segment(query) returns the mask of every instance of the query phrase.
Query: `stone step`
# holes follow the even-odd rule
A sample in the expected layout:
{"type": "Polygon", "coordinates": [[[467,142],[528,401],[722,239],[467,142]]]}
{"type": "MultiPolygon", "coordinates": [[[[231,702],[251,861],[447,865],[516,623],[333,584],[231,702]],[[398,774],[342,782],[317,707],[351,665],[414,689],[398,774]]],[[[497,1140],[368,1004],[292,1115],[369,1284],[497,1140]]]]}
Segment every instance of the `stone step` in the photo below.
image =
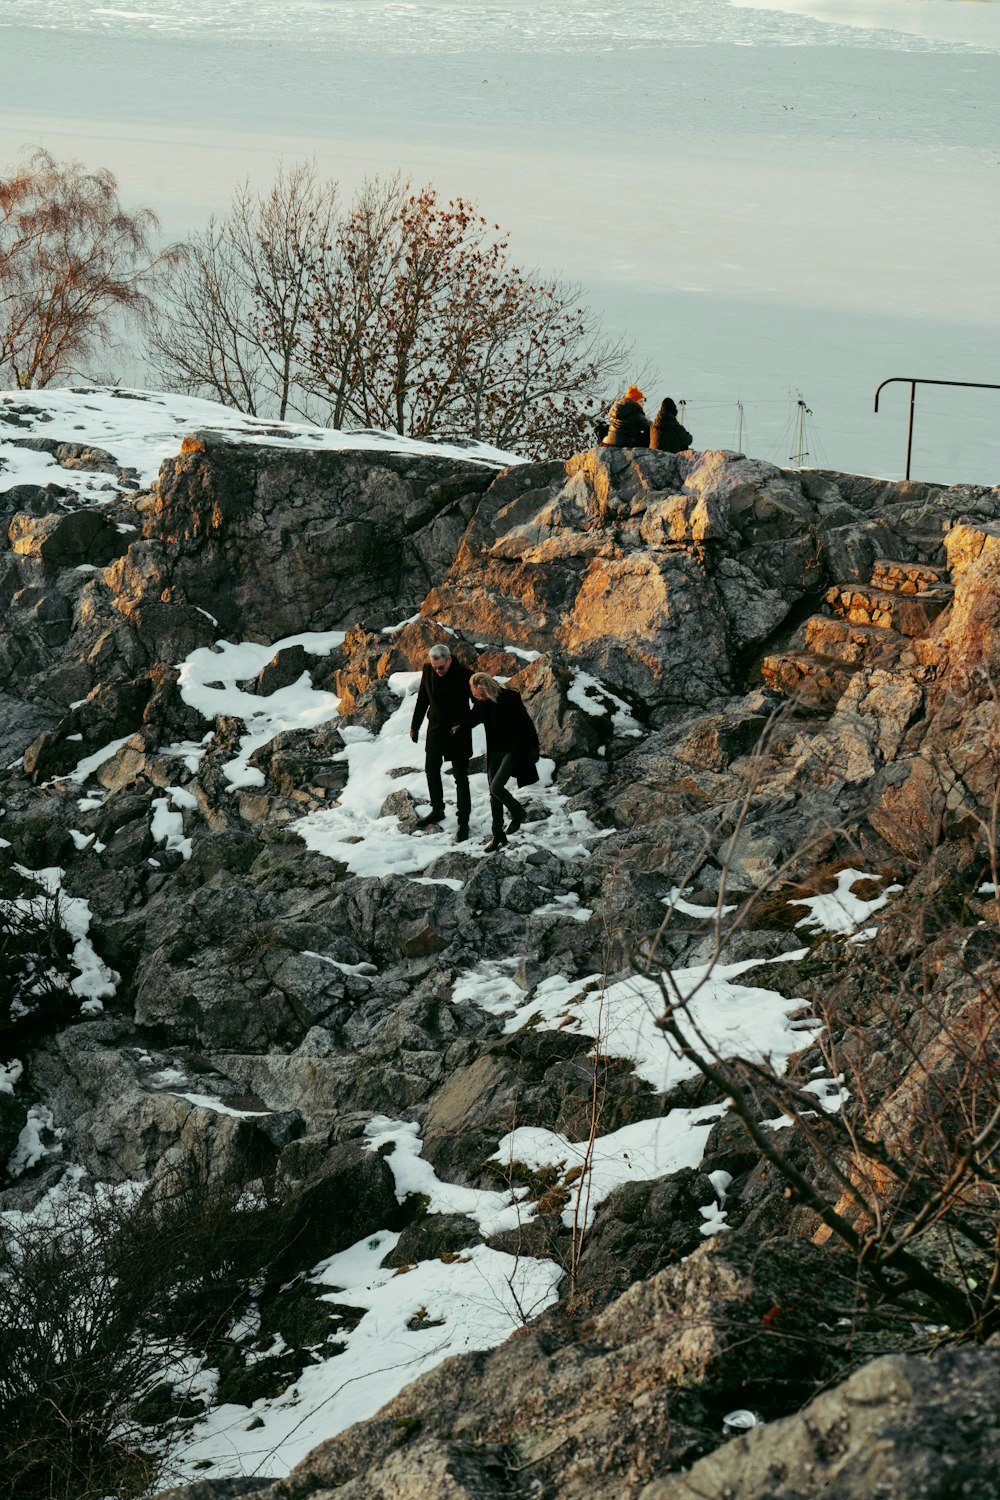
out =
{"type": "Polygon", "coordinates": [[[838,584],[828,589],[825,598],[835,614],[853,623],[890,629],[911,637],[925,634],[936,618],[951,600],[953,590],[948,585],[922,590],[915,594],[902,594],[893,590],[872,585],[838,584]]]}
{"type": "Polygon", "coordinates": [[[891,589],[896,592],[910,595],[940,586],[950,586],[949,571],[946,565],[908,562],[880,558],[875,560],[871,580],[872,585],[891,589]]]}
{"type": "Polygon", "coordinates": [[[764,657],[761,663],[761,673],[764,683],[774,690],[794,698],[803,708],[832,709],[842,696],[852,677],[864,665],[821,655],[812,651],[791,651],[764,657]]]}
{"type": "Polygon", "coordinates": [[[898,631],[875,626],[854,623],[846,619],[824,615],[813,615],[805,623],[805,649],[812,654],[859,666],[895,659],[906,644],[906,638],[898,631]]]}

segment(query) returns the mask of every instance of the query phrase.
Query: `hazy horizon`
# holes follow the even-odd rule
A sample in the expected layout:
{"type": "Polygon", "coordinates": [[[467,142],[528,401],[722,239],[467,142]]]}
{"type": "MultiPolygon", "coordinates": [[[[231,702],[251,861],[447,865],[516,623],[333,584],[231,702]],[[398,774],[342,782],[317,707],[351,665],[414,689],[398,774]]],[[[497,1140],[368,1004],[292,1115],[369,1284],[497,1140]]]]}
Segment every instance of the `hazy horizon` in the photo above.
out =
{"type": "MultiPolygon", "coordinates": [[[[116,171],[125,201],[155,207],[170,237],[194,232],[246,176],[264,186],[280,159],[310,157],[349,192],[367,175],[395,170],[475,199],[509,231],[516,260],[581,282],[592,305],[636,344],[636,367],[688,405],[688,423],[699,446],[732,446],[738,397],[744,400],[749,451],[783,462],[788,413],[801,390],[827,465],[898,476],[906,444],[903,390],[872,414],[874,385],[892,374],[1000,382],[995,350],[1000,319],[993,267],[1000,230],[999,4],[991,0],[876,0],[856,26],[822,18],[859,11],[853,0],[747,7],[742,0],[656,0],[642,11],[570,1],[548,23],[524,0],[453,6],[438,0],[150,0],[141,8],[70,5],[67,0],[7,0],[1,25],[15,83],[0,113],[4,161],[32,142],[116,171]],[[921,20],[921,31],[872,27],[872,17],[891,23],[905,6],[921,20]],[[961,40],[977,14],[982,38],[974,48],[961,40]]],[[[992,483],[1000,479],[999,392],[919,392],[913,476],[992,483]]]]}

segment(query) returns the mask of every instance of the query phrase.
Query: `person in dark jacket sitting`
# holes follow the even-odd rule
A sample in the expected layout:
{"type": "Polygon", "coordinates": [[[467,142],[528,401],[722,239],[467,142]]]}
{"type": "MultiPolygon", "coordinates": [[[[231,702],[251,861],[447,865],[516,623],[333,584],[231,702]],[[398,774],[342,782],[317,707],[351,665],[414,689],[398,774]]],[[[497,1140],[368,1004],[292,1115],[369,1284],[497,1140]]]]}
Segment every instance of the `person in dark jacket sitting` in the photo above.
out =
{"type": "Polygon", "coordinates": [[[650,424],[642,405],[646,397],[636,385],[631,385],[623,396],[612,405],[609,415],[609,428],[602,445],[629,448],[642,448],[650,446],[650,424]]]}
{"type": "MultiPolygon", "coordinates": [[[[538,737],[529,714],[516,690],[502,686],[490,675],[480,671],[471,677],[470,688],[475,706],[465,722],[467,726],[480,722],[485,726],[487,746],[487,768],[491,805],[492,835],[485,847],[487,852],[494,852],[507,844],[508,836],[519,829],[526,815],[526,808],[506,790],[506,782],[514,775],[519,787],[538,782],[537,762],[539,757],[538,737]],[[511,816],[505,831],[503,815],[505,807],[511,816]]],[[[460,732],[461,725],[453,733],[460,732]]]]}
{"type": "Polygon", "coordinates": [[[410,739],[417,744],[422,721],[427,717],[425,767],[431,810],[415,824],[419,830],[441,823],[445,814],[442,774],[443,761],[450,760],[456,785],[457,821],[456,843],[468,840],[471,803],[468,766],[472,753],[471,729],[468,721],[470,710],[470,669],[454,657],[447,646],[438,644],[431,647],[424,667],[410,728],[410,739]]]}
{"type": "Polygon", "coordinates": [[[662,402],[653,420],[650,436],[650,449],[668,452],[679,452],[691,447],[693,437],[677,420],[678,405],[668,396],[662,402]]]}

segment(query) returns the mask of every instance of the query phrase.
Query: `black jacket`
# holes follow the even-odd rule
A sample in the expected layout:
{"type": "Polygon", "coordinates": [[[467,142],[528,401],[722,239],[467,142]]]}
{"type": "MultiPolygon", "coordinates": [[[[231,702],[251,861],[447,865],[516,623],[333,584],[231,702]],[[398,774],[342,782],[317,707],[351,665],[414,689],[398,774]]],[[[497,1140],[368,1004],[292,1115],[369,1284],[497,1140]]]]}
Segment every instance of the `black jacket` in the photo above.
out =
{"type": "Polygon", "coordinates": [[[420,686],[411,723],[411,733],[417,734],[426,715],[427,721],[427,748],[440,748],[446,760],[468,760],[472,754],[471,730],[469,725],[470,694],[469,689],[470,669],[453,656],[448,671],[442,676],[437,676],[429,662],[423,667],[420,686]],[[457,725],[463,726],[454,736],[450,730],[457,725]]]}
{"type": "Polygon", "coordinates": [[[648,447],[650,439],[650,423],[640,403],[621,397],[611,408],[609,415],[609,430],[603,445],[629,448],[648,447]]]}
{"type": "Polygon", "coordinates": [[[466,722],[470,725],[481,722],[485,727],[488,760],[510,751],[514,759],[514,773],[519,787],[539,781],[536,765],[540,752],[538,736],[528,711],[516,690],[502,687],[496,704],[489,700],[476,702],[466,722]]]}
{"type": "Polygon", "coordinates": [[[662,403],[653,420],[650,435],[650,448],[661,451],[672,452],[679,452],[691,447],[692,435],[676,419],[677,407],[671,398],[666,398],[662,403]]]}

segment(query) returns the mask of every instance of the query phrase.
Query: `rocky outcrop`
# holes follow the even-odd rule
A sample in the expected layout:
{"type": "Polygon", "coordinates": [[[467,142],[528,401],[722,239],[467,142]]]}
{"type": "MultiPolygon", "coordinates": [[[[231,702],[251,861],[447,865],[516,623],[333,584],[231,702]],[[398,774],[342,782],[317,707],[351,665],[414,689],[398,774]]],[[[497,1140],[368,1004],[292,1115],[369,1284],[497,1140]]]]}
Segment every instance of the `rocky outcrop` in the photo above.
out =
{"type": "Polygon", "coordinates": [[[181,456],[165,465],[155,494],[140,505],[144,537],[151,543],[173,593],[216,616],[220,629],[275,639],[305,630],[327,630],[365,620],[391,620],[412,612],[449,563],[492,472],[479,464],[357,452],[294,452],[256,447],[205,432],[186,440],[181,456]]]}
{"type": "Polygon", "coordinates": [[[768,1427],[755,1429],[695,1464],[687,1474],[652,1481],[641,1493],[641,1500],[695,1500],[708,1494],[732,1496],[732,1500],[763,1500],[770,1496],[837,1499],[875,1494],[890,1500],[908,1500],[915,1495],[944,1498],[962,1493],[990,1500],[999,1494],[1000,1435],[995,1414],[1000,1382],[994,1351],[951,1350],[932,1359],[892,1356],[874,1361],[837,1388],[817,1398],[800,1413],[768,1427]]]}
{"type": "MultiPolygon", "coordinates": [[[[710,1299],[721,1294],[726,1319],[733,1313],[725,1270],[700,1266],[687,1277],[679,1300],[665,1276],[635,1288],[570,1346],[555,1328],[526,1332],[471,1369],[468,1362],[451,1361],[382,1411],[378,1419],[319,1448],[288,1481],[249,1488],[248,1500],[286,1500],[333,1495],[343,1500],[420,1500],[430,1492],[465,1500],[538,1494],[672,1500],[727,1494],[735,1500],[814,1500],[879,1495],[894,1500],[967,1494],[989,1500],[1000,1494],[997,1361],[992,1350],[945,1350],[934,1356],[888,1356],[875,1360],[792,1415],[759,1425],[686,1466],[703,1439],[688,1423],[699,1402],[715,1413],[739,1396],[739,1384],[716,1383],[726,1364],[711,1347],[720,1318],[710,1299]],[[461,1395],[462,1383],[473,1381],[478,1396],[472,1408],[461,1395]],[[671,1473],[643,1482],[643,1472],[656,1471],[667,1455],[671,1473]]],[[[165,1492],[158,1500],[201,1500],[201,1486],[165,1492]]],[[[204,1490],[204,1500],[225,1500],[224,1483],[204,1490]]],[[[773,1339],[770,1359],[792,1355],[773,1339]]],[[[745,1348],[747,1363],[757,1366],[760,1350],[745,1348]]]]}
{"type": "MultiPolygon", "coordinates": [[[[847,475],[792,473],[734,455],[602,450],[498,472],[456,457],[280,448],[204,432],[191,437],[151,490],[105,506],[14,514],[0,561],[2,734],[0,902],[24,904],[44,877],[64,905],[58,957],[77,990],[0,1019],[5,1053],[23,1068],[0,1095],[6,1140],[26,1129],[40,1151],[7,1182],[7,1202],[27,1207],[70,1165],[107,1184],[185,1170],[200,1181],[267,1183],[287,1194],[301,1255],[284,1280],[390,1230],[396,1239],[374,1271],[453,1262],[474,1250],[569,1266],[560,1307],[495,1349],[448,1361],[309,1457],[292,1479],[241,1491],[270,1497],[452,1495],[684,1495],[683,1485],[763,1497],[768,1463],[789,1495],[937,1483],[953,1447],[921,1444],[892,1414],[903,1396],[935,1426],[958,1386],[961,1357],[894,1355],[798,1411],[850,1368],[856,1314],[873,1348],[895,1335],[855,1298],[856,1268],[819,1243],[714,1088],[689,1072],[636,1072],[634,1023],[608,1038],[586,998],[628,981],[654,933],[662,959],[681,968],[719,958],[746,966],[750,1008],[773,986],[794,1006],[828,1004],[853,1034],[844,1044],[895,1132],[917,1088],[890,1075],[907,1046],[936,1059],[988,953],[980,925],[996,926],[983,897],[994,763],[999,491],[888,484],[847,475]],[[440,834],[411,840],[423,787],[407,732],[406,679],[439,639],[472,665],[513,679],[533,715],[547,762],[527,823],[498,856],[440,834]],[[603,1197],[583,1243],[566,1212],[577,1177],[569,1161],[592,1127],[598,1097],[604,1138],[705,1110],[703,1159],[673,1171],[639,1172],[603,1197]],[[946,953],[928,973],[919,1035],[891,1036],[871,1019],[875,976],[916,953],[930,906],[964,922],[961,976],[946,953]],[[828,895],[858,860],[874,890],[906,883],[914,905],[863,944],[798,929],[787,899],[828,895]],[[391,1123],[419,1133],[423,1178],[471,1195],[444,1209],[405,1176],[391,1123]],[[497,1147],[520,1128],[562,1140],[563,1157],[536,1166],[497,1147]],[[767,1425],[714,1454],[726,1410],[763,1407],[767,1425]],[[516,1187],[527,1195],[518,1227],[496,1227],[479,1203],[516,1187]],[[704,1244],[723,1192],[728,1232],[704,1244]]],[[[823,1068],[804,1009],[796,1075],[806,1087],[823,1068]]],[[[266,1365],[266,1351],[233,1332],[224,1359],[266,1365]]],[[[986,1392],[984,1369],[969,1355],[969,1388],[986,1392]]]]}

